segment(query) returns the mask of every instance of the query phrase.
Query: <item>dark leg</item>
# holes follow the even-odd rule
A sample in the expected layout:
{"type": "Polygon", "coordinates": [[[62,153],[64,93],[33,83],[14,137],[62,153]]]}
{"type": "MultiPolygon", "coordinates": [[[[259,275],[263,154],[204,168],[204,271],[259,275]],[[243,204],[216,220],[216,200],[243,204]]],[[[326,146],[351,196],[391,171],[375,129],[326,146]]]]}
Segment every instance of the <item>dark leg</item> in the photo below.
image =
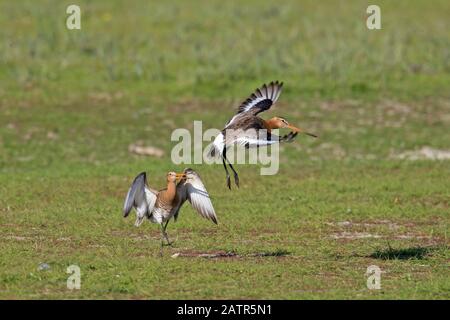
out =
{"type": "Polygon", "coordinates": [[[161,222],[161,241],[160,252],[160,256],[163,257],[163,253],[164,239],[163,226],[161,222]]]}
{"type": "Polygon", "coordinates": [[[222,156],[223,165],[226,172],[227,185],[230,190],[231,190],[231,187],[230,176],[226,165],[224,156],[222,156]]]}
{"type": "Polygon", "coordinates": [[[162,233],[164,238],[167,242],[167,245],[171,245],[171,243],[168,237],[168,235],[166,231],[167,226],[169,222],[169,221],[170,220],[166,221],[165,225],[161,224],[162,229],[162,233]]]}
{"type": "MultiPolygon", "coordinates": [[[[229,167],[230,167],[234,174],[234,178],[236,186],[239,188],[239,178],[237,173],[230,162],[226,157],[226,149],[224,149],[223,152],[223,159],[226,160],[228,163],[229,167]]],[[[228,176],[228,181],[229,179],[229,174],[228,176]]],[[[224,162],[224,167],[225,165],[225,161],[224,162]]],[[[229,188],[231,189],[230,185],[229,188]]],[[[228,171],[227,172],[228,174],[228,171]]],[[[228,182],[229,184],[229,181],[228,182]]]]}
{"type": "MultiPolygon", "coordinates": [[[[231,169],[232,169],[232,170],[234,174],[234,180],[237,187],[239,188],[239,177],[237,173],[233,167],[230,162],[228,162],[231,169]]],[[[226,160],[228,161],[228,159],[226,160]]]]}

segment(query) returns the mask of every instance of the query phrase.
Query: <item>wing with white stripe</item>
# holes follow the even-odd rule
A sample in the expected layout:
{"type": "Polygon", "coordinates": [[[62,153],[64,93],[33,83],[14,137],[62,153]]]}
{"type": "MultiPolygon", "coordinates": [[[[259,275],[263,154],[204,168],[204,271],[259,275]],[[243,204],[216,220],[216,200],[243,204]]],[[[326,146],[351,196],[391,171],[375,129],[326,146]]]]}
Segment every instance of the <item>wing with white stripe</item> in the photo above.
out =
{"type": "Polygon", "coordinates": [[[246,135],[238,137],[233,141],[237,144],[243,146],[247,148],[252,148],[270,145],[283,142],[292,142],[295,137],[299,134],[295,132],[291,132],[281,137],[277,135],[273,134],[261,135],[258,136],[254,135],[246,135]]]}
{"type": "Polygon", "coordinates": [[[145,216],[149,217],[155,205],[157,196],[157,192],[147,187],[146,174],[144,171],[135,178],[128,192],[124,203],[123,212],[123,216],[127,217],[133,208],[135,208],[137,217],[135,223],[136,226],[138,226],[142,223],[145,216]]]}
{"type": "Polygon", "coordinates": [[[247,112],[251,111],[255,114],[268,110],[278,99],[281,93],[283,84],[284,83],[276,81],[271,83],[268,85],[265,84],[261,87],[256,89],[254,93],[246,100],[239,106],[238,113],[247,112]]]}
{"type": "Polygon", "coordinates": [[[186,175],[186,179],[179,182],[177,186],[177,194],[179,197],[179,201],[177,206],[173,210],[175,211],[174,216],[175,221],[178,216],[180,208],[184,203],[187,199],[191,203],[192,207],[203,217],[212,221],[217,225],[217,217],[209,195],[199,175],[192,169],[188,168],[183,171],[186,175]]]}
{"type": "Polygon", "coordinates": [[[279,138],[280,137],[277,136],[273,137],[273,140],[269,140],[265,139],[264,140],[255,138],[247,137],[241,137],[236,139],[236,143],[247,148],[259,147],[264,146],[271,145],[277,143],[279,143],[279,138]]]}

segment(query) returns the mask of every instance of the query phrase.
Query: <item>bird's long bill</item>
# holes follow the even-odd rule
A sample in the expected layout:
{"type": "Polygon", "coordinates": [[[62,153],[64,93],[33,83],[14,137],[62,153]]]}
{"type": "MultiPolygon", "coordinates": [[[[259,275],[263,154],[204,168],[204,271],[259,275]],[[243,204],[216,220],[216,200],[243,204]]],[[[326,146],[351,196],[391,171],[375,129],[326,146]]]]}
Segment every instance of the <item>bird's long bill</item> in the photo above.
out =
{"type": "Polygon", "coordinates": [[[317,138],[317,135],[310,133],[304,130],[291,125],[288,125],[287,127],[295,132],[302,133],[303,133],[310,136],[317,138]]]}
{"type": "Polygon", "coordinates": [[[186,177],[186,174],[184,173],[177,173],[176,175],[176,179],[182,179],[186,177]]]}

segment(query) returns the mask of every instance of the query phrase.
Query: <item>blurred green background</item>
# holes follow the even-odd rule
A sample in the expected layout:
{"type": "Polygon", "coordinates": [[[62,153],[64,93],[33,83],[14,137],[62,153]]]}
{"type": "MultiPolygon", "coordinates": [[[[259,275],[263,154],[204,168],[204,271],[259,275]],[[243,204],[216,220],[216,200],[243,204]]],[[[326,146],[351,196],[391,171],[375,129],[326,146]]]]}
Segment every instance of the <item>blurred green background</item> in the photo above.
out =
{"type": "Polygon", "coordinates": [[[450,89],[450,3],[446,1],[376,1],[381,8],[382,30],[367,30],[366,23],[368,1],[187,1],[75,1],[81,8],[81,31],[65,28],[67,1],[0,1],[0,247],[0,298],[449,298],[448,245],[450,184],[448,160],[409,160],[421,156],[420,149],[432,150],[443,159],[449,157],[450,89]],[[217,228],[185,207],[177,224],[169,224],[169,234],[178,241],[159,258],[159,227],[145,223],[138,229],[120,216],[123,198],[134,175],[148,170],[152,187],[163,187],[166,171],[183,169],[170,163],[171,133],[175,128],[192,128],[194,120],[202,120],[204,128],[221,128],[256,87],[276,79],[286,83],[278,104],[263,117],[278,115],[321,136],[318,140],[300,137],[295,143],[281,147],[281,168],[277,176],[260,176],[256,166],[238,166],[241,178],[241,190],[227,191],[222,166],[194,165],[203,176],[214,202],[220,223],[217,228]],[[367,291],[365,284],[365,269],[373,263],[384,269],[382,291],[367,291]],[[81,291],[71,292],[65,288],[66,266],[79,263],[83,274],[81,291]],[[129,145],[139,142],[165,151],[163,158],[137,156],[129,152],[129,145]],[[199,259],[196,254],[215,251],[234,252],[238,257],[230,259],[199,259]],[[172,259],[170,254],[187,252],[194,257],[172,259]],[[42,261],[53,267],[47,271],[35,271],[42,261]]]}

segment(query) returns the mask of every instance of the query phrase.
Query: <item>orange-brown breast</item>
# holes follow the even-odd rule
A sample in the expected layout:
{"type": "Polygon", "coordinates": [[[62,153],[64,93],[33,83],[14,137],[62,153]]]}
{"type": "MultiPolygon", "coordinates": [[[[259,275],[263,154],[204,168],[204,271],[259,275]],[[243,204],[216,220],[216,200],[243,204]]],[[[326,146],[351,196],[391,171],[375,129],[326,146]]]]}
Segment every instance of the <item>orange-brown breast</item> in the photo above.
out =
{"type": "Polygon", "coordinates": [[[266,121],[267,120],[263,120],[263,124],[265,128],[267,131],[268,132],[270,133],[272,128],[273,128],[271,122],[270,124],[270,120],[266,121]]]}
{"type": "Polygon", "coordinates": [[[176,186],[174,182],[169,182],[167,188],[162,190],[159,192],[157,197],[156,204],[157,207],[161,207],[167,210],[171,210],[174,206],[176,201],[176,186]]]}

